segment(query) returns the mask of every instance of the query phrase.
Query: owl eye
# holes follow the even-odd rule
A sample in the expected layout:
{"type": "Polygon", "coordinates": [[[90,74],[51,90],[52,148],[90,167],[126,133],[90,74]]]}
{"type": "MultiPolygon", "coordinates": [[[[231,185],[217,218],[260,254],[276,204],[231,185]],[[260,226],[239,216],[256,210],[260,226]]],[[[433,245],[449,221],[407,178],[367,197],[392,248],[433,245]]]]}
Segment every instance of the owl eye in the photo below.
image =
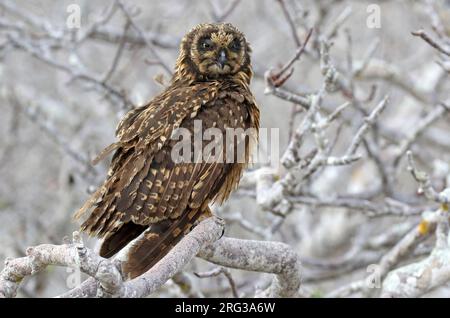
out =
{"type": "Polygon", "coordinates": [[[213,47],[213,43],[211,39],[205,38],[207,39],[203,39],[200,41],[200,45],[201,49],[207,50],[212,48],[213,47]]]}
{"type": "Polygon", "coordinates": [[[238,40],[237,38],[233,40],[229,46],[229,48],[233,51],[239,51],[241,47],[241,43],[239,39],[238,40]]]}

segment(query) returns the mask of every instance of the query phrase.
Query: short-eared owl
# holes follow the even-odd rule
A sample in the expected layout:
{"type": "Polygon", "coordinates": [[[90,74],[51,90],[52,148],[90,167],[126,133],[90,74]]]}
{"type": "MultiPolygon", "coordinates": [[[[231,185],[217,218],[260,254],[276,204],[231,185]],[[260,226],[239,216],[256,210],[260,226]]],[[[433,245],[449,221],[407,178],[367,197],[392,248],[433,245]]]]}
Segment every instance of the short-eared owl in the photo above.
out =
{"type": "MultiPolygon", "coordinates": [[[[144,106],[133,109],[120,121],[116,131],[117,142],[107,147],[99,156],[99,160],[115,150],[106,180],[78,212],[75,217],[91,212],[81,230],[104,239],[100,251],[102,257],[111,257],[132,241],[122,266],[126,278],[133,278],[145,272],[161,259],[199,220],[211,214],[208,204],[215,202],[223,202],[237,186],[243,170],[249,161],[250,139],[255,138],[259,127],[259,111],[249,87],[252,76],[250,57],[251,49],[243,34],[231,24],[201,24],[192,29],[182,40],[173,78],[165,90],[144,106]],[[223,160],[210,161],[203,157],[201,161],[193,155],[188,160],[174,161],[173,149],[180,139],[173,138],[174,133],[182,128],[194,134],[196,120],[201,122],[201,132],[214,127],[224,134],[230,128],[239,132],[233,138],[244,141],[245,153],[242,161],[236,154],[231,155],[234,160],[229,161],[229,152],[237,152],[238,142],[231,147],[225,145],[225,136],[219,144],[219,152],[223,154],[223,160]],[[250,138],[243,136],[249,128],[257,132],[250,138]]],[[[212,142],[205,139],[200,142],[205,147],[212,142]]]]}

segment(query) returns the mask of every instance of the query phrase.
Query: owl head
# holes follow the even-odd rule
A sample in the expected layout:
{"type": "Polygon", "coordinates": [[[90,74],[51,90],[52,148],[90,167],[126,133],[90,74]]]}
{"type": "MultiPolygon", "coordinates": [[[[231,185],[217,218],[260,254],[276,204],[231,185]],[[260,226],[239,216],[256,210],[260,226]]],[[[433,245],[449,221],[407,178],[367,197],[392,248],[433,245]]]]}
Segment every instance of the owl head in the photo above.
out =
{"type": "Polygon", "coordinates": [[[247,76],[249,81],[252,75],[250,60],[250,55],[251,49],[242,32],[232,25],[228,23],[219,23],[215,24],[202,24],[198,25],[185,35],[180,46],[180,53],[177,61],[176,72],[175,76],[181,78],[193,81],[200,81],[237,76],[247,76]]]}

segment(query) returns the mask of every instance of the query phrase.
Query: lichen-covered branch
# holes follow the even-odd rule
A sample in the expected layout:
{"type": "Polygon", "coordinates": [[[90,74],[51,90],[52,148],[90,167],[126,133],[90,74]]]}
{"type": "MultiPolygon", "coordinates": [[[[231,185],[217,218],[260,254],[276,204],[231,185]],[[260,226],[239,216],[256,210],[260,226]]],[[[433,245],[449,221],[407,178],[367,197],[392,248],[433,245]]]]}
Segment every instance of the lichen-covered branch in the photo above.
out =
{"type": "Polygon", "coordinates": [[[196,255],[203,245],[213,242],[221,236],[224,224],[220,219],[214,217],[203,221],[196,227],[157,264],[147,272],[138,278],[124,282],[120,273],[119,262],[102,258],[83,245],[78,233],[74,233],[74,240],[73,244],[55,245],[45,244],[27,249],[27,257],[7,260],[4,268],[0,275],[0,297],[14,297],[24,277],[37,273],[50,265],[64,266],[78,268],[93,278],[80,286],[62,296],[67,297],[103,297],[107,296],[118,297],[146,297],[155,291],[179,271],[196,255]]]}
{"type": "Polygon", "coordinates": [[[293,297],[298,296],[298,292],[301,280],[301,266],[299,258],[295,252],[287,244],[275,242],[254,241],[229,238],[222,238],[222,239],[206,247],[200,252],[199,256],[204,259],[221,266],[229,267],[238,269],[276,274],[269,289],[261,296],[272,297],[293,297]]]}
{"type": "MultiPolygon", "coordinates": [[[[381,297],[419,297],[436,288],[447,284],[450,280],[450,265],[449,228],[448,223],[449,219],[448,212],[448,205],[442,204],[441,208],[428,216],[428,220],[422,221],[422,230],[426,229],[428,231],[435,229],[436,233],[436,244],[429,256],[424,259],[393,270],[386,278],[383,282],[381,297]]],[[[450,189],[448,189],[442,194],[450,198],[450,189]]]]}
{"type": "Polygon", "coordinates": [[[21,282],[27,276],[35,274],[43,270],[50,265],[63,266],[76,268],[92,277],[94,277],[99,284],[97,295],[108,294],[116,295],[122,287],[122,279],[119,270],[113,262],[102,258],[83,245],[81,238],[78,232],[74,232],[72,244],[57,245],[45,244],[28,248],[26,252],[27,256],[15,259],[7,259],[5,263],[5,267],[0,274],[0,297],[15,297],[21,282]]]}
{"type": "Polygon", "coordinates": [[[277,274],[266,296],[273,297],[296,297],[300,284],[300,262],[297,256],[287,244],[273,242],[251,241],[227,238],[219,239],[222,234],[224,225],[223,221],[215,216],[202,222],[197,226],[159,262],[146,273],[130,281],[123,281],[120,271],[120,262],[114,259],[110,260],[102,258],[84,246],[78,233],[74,232],[74,239],[72,244],[56,245],[44,244],[28,249],[26,257],[7,260],[4,268],[0,275],[0,297],[14,297],[24,277],[40,272],[50,265],[78,268],[91,277],[79,286],[59,297],[144,297],[150,295],[176,274],[198,254],[206,260],[223,266],[246,270],[277,274]]]}

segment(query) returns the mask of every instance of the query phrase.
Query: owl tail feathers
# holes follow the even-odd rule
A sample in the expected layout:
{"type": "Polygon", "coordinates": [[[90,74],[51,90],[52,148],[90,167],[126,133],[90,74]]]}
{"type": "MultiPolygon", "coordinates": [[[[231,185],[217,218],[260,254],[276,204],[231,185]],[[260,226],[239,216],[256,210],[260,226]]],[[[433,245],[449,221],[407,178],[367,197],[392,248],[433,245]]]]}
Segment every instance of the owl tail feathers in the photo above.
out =
{"type": "Polygon", "coordinates": [[[101,161],[112,152],[122,146],[122,143],[120,142],[116,142],[111,144],[105,148],[92,160],[92,164],[95,165],[99,163],[101,161]]]}
{"type": "Polygon", "coordinates": [[[97,201],[102,194],[102,187],[99,187],[91,196],[79,210],[75,212],[73,216],[72,217],[73,220],[77,220],[78,219],[82,216],[89,210],[91,209],[91,208],[97,201]]]}
{"type": "Polygon", "coordinates": [[[208,207],[202,210],[198,209],[196,210],[186,211],[183,215],[176,219],[169,219],[153,224],[146,230],[135,240],[130,245],[122,263],[122,271],[125,279],[132,279],[137,277],[146,272],[162,259],[198,222],[212,215],[208,207]]]}
{"type": "MultiPolygon", "coordinates": [[[[101,192],[104,191],[104,187],[100,186],[98,188],[78,211],[74,213],[73,217],[73,221],[78,219],[94,206],[100,197],[105,193],[101,192]]],[[[101,151],[96,158],[92,160],[92,164],[95,165],[102,160],[113,151],[122,146],[122,142],[117,142],[110,145],[101,151]]],[[[108,185],[109,180],[107,180],[104,184],[104,185],[108,185]]]]}

